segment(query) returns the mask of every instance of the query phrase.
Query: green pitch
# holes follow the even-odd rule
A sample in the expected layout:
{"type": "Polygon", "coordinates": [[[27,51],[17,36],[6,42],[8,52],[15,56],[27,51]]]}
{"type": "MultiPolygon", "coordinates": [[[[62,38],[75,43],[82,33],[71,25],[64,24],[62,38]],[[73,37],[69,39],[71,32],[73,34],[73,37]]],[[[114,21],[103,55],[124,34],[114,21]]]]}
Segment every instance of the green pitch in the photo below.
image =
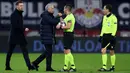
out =
{"type": "MultiPolygon", "coordinates": [[[[102,65],[101,60],[101,55],[99,54],[73,54],[75,58],[75,63],[77,68],[77,72],[75,73],[101,73],[96,70],[99,69],[101,66],[102,65]]],[[[6,54],[0,54],[0,73],[62,73],[60,72],[45,72],[46,61],[44,60],[41,64],[40,62],[40,67],[38,72],[36,71],[32,71],[28,72],[26,65],[23,59],[23,55],[21,54],[13,54],[11,62],[11,68],[15,71],[7,71],[3,70],[5,69],[5,60],[6,54]]],[[[116,57],[117,55],[116,66],[116,71],[112,73],[129,73],[130,73],[130,54],[117,54],[116,57]]],[[[53,58],[52,67],[57,70],[61,70],[59,69],[63,68],[64,62],[64,54],[53,54],[53,58]]],[[[31,61],[35,60],[40,54],[30,54],[30,57],[31,61]]],[[[110,62],[108,58],[108,69],[110,66],[110,62]]],[[[103,73],[110,73],[112,72],[100,72],[103,73]]]]}

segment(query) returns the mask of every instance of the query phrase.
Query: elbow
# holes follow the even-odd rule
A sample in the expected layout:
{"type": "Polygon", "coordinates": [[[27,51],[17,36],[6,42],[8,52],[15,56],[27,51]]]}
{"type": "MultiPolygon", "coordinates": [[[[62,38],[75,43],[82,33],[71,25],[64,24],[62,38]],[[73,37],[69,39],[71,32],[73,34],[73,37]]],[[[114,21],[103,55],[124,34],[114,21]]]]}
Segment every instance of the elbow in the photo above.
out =
{"type": "Polygon", "coordinates": [[[65,28],[68,29],[70,29],[70,27],[65,28]]]}
{"type": "Polygon", "coordinates": [[[64,28],[67,29],[71,29],[68,27],[64,28]]]}
{"type": "Polygon", "coordinates": [[[71,29],[69,28],[65,27],[67,28],[61,28],[64,29],[71,29]]]}
{"type": "Polygon", "coordinates": [[[67,27],[66,28],[66,29],[70,29],[70,26],[69,26],[67,27]]]}

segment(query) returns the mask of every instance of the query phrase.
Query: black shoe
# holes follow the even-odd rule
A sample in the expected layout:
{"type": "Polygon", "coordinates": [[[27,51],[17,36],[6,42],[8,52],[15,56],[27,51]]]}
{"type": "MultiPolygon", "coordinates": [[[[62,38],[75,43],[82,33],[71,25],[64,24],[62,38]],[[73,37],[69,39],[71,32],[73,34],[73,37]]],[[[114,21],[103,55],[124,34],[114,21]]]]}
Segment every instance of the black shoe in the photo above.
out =
{"type": "Polygon", "coordinates": [[[46,71],[52,71],[54,72],[57,71],[51,68],[47,68],[46,71]]]}
{"type": "Polygon", "coordinates": [[[105,72],[108,71],[104,68],[101,68],[97,70],[101,72],[105,72]]]}
{"type": "Polygon", "coordinates": [[[113,72],[114,72],[115,68],[113,65],[108,71],[113,72]]]}
{"type": "Polygon", "coordinates": [[[63,68],[58,72],[68,72],[68,70],[63,68]]]}
{"type": "Polygon", "coordinates": [[[5,70],[8,70],[13,71],[10,67],[6,67],[5,70]]]}
{"type": "Polygon", "coordinates": [[[75,69],[71,68],[70,67],[69,72],[76,72],[76,67],[75,69]]]}
{"type": "Polygon", "coordinates": [[[39,66],[34,63],[32,63],[33,68],[37,71],[38,71],[39,66]]]}
{"type": "Polygon", "coordinates": [[[33,70],[37,70],[33,67],[35,66],[32,66],[28,68],[29,71],[33,70]]]}

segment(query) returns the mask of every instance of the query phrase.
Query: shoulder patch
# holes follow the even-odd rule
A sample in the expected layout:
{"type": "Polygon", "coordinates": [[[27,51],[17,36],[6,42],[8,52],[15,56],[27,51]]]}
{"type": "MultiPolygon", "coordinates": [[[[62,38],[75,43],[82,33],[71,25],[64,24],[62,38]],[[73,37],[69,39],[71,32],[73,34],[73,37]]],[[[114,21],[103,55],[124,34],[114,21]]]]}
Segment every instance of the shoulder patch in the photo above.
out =
{"type": "Polygon", "coordinates": [[[117,24],[117,22],[114,22],[114,24],[117,24]]]}

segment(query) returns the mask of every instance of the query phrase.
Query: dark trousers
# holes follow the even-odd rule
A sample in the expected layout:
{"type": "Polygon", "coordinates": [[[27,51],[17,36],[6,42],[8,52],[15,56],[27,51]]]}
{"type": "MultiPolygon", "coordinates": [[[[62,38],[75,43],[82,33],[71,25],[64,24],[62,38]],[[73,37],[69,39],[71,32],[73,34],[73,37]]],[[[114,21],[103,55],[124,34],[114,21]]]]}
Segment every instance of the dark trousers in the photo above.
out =
{"type": "MultiPolygon", "coordinates": [[[[20,45],[21,51],[22,49],[23,56],[25,60],[26,64],[28,67],[29,69],[31,66],[30,59],[29,58],[28,51],[26,47],[26,45],[20,45]]],[[[17,44],[9,44],[9,49],[7,53],[6,60],[6,67],[10,67],[10,60],[13,52],[16,45],[17,44]]]]}
{"type": "Polygon", "coordinates": [[[43,45],[45,46],[45,51],[33,62],[36,66],[37,65],[41,62],[46,58],[46,66],[47,70],[49,68],[51,68],[52,60],[52,44],[47,44],[43,45]]]}

